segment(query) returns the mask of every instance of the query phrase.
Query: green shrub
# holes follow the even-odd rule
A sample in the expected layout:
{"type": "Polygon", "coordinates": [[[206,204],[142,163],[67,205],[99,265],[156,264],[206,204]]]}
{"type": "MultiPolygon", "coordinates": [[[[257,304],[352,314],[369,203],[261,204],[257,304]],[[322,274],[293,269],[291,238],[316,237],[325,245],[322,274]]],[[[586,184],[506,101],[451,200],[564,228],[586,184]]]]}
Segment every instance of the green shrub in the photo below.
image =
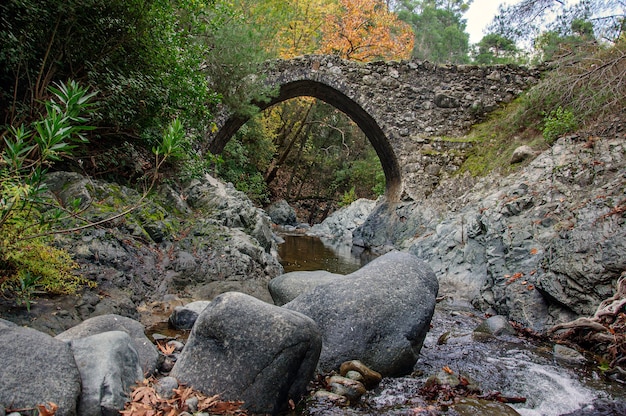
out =
{"type": "Polygon", "coordinates": [[[4,134],[4,143],[0,157],[0,261],[0,290],[4,295],[29,308],[32,295],[38,291],[50,293],[74,293],[79,286],[93,284],[71,272],[78,267],[66,251],[53,247],[54,228],[64,216],[73,215],[72,208],[62,207],[46,197],[45,177],[49,166],[72,153],[76,143],[85,141],[84,132],[94,128],[85,125],[93,106],[91,100],[95,94],[71,81],[48,89],[53,97],[44,103],[46,113],[28,128],[24,126],[11,127],[4,134]]]}
{"type": "Polygon", "coordinates": [[[356,194],[355,188],[354,186],[348,191],[344,192],[344,193],[341,198],[341,199],[338,203],[339,207],[344,207],[349,205],[357,200],[358,198],[356,194]]]}
{"type": "Polygon", "coordinates": [[[558,109],[552,111],[544,118],[542,131],[544,139],[550,144],[551,144],[562,135],[575,131],[578,127],[578,120],[572,111],[561,107],[556,108],[558,109]]]}

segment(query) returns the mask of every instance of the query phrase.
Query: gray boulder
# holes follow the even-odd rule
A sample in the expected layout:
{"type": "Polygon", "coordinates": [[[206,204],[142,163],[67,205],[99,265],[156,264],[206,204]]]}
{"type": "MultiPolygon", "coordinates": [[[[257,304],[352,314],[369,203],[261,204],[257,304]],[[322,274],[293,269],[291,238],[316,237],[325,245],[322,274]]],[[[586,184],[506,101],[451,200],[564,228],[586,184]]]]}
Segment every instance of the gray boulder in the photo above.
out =
{"type": "Polygon", "coordinates": [[[116,416],[122,410],[133,385],[142,380],[143,376],[137,353],[133,347],[131,337],[124,331],[109,331],[70,341],[71,348],[82,379],[82,391],[78,404],[78,413],[82,415],[99,416],[97,415],[116,416]]]}
{"type": "Polygon", "coordinates": [[[285,408],[290,397],[297,401],[306,391],[306,386],[312,378],[321,349],[321,338],[318,328],[312,320],[302,314],[271,305],[245,294],[234,292],[219,295],[205,308],[196,321],[184,350],[170,374],[181,382],[208,394],[220,394],[224,400],[243,400],[247,409],[255,413],[276,413],[285,408]]]}
{"type": "Polygon", "coordinates": [[[56,338],[63,341],[70,341],[109,331],[122,331],[127,333],[130,337],[132,341],[132,345],[139,357],[139,362],[145,374],[151,374],[155,371],[159,354],[156,348],[145,335],[145,329],[143,325],[135,320],[118,315],[112,314],[93,317],[86,320],[80,324],[65,331],[57,335],[56,338]]]}
{"type": "Polygon", "coordinates": [[[321,269],[316,271],[298,271],[286,273],[271,280],[269,284],[269,290],[275,305],[281,306],[291,301],[301,294],[312,289],[318,285],[335,281],[344,277],[344,275],[336,274],[321,269]]]}
{"type": "Polygon", "coordinates": [[[391,252],[376,259],[364,267],[340,280],[320,285],[310,291],[299,296],[284,307],[304,314],[312,318],[322,330],[323,346],[319,366],[322,371],[336,370],[344,361],[360,360],[367,366],[385,376],[403,375],[412,371],[427,332],[434,311],[438,282],[433,272],[427,265],[411,254],[399,252],[391,252]]]}
{"type": "Polygon", "coordinates": [[[316,224],[307,231],[307,235],[317,236],[319,237],[337,240],[352,241],[352,232],[364,223],[376,205],[376,201],[361,198],[347,206],[341,208],[330,215],[320,224],[316,224]]]}
{"type": "Polygon", "coordinates": [[[273,203],[266,208],[266,211],[273,223],[279,225],[288,225],[293,226],[297,225],[297,219],[295,210],[288,204],[286,200],[282,199],[273,203]]]}
{"type": "Polygon", "coordinates": [[[195,301],[182,306],[176,306],[173,312],[170,316],[168,320],[170,326],[176,329],[182,330],[187,329],[191,329],[200,313],[207,307],[210,301],[195,301]]]}
{"type": "Polygon", "coordinates": [[[37,405],[52,402],[58,405],[57,416],[71,416],[76,415],[76,405],[81,389],[81,378],[69,345],[48,335],[30,328],[3,326],[0,330],[0,343],[4,348],[0,349],[0,406],[15,408],[31,408],[37,405]]]}

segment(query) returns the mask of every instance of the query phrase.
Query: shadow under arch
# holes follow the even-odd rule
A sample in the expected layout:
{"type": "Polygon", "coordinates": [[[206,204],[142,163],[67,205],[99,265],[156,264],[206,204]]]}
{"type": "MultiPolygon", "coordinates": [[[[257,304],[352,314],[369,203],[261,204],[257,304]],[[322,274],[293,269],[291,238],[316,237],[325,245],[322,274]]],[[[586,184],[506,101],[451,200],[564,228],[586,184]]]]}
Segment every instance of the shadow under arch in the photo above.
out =
{"type": "MultiPolygon", "coordinates": [[[[333,106],[344,113],[354,121],[364,133],[374,148],[382,165],[386,180],[385,199],[390,202],[396,202],[400,199],[401,185],[401,170],[395,153],[385,134],[373,117],[369,114],[357,103],[338,90],[318,81],[304,79],[281,84],[279,94],[268,102],[262,103],[258,102],[254,103],[261,111],[281,102],[298,97],[313,97],[321,100],[333,106]]],[[[231,116],[216,133],[208,147],[211,152],[215,154],[221,153],[227,143],[238,130],[248,121],[250,117],[231,116]]]]}

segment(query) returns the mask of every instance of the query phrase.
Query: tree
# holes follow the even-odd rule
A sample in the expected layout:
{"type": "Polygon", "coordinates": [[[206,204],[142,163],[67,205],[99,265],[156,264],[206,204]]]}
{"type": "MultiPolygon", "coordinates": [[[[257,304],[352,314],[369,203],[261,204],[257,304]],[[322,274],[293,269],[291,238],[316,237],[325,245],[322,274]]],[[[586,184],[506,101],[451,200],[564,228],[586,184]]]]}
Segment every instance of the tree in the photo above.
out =
{"type": "Polygon", "coordinates": [[[398,7],[398,14],[400,19],[410,24],[415,36],[415,41],[412,56],[420,59],[443,63],[469,63],[469,34],[465,33],[466,24],[462,16],[473,0],[403,0],[398,7]]]}
{"type": "Polygon", "coordinates": [[[567,3],[561,0],[523,0],[517,4],[508,6],[500,6],[499,12],[489,28],[489,33],[497,33],[516,41],[530,41],[536,38],[544,31],[552,31],[562,36],[568,36],[576,34],[588,36],[594,33],[596,38],[609,43],[615,43],[624,32],[626,15],[626,0],[582,0],[574,4],[567,3]]]}
{"type": "Polygon", "coordinates": [[[290,58],[300,55],[313,53],[318,50],[321,39],[321,30],[327,16],[338,14],[339,4],[338,0],[308,0],[306,1],[294,2],[294,12],[290,20],[284,24],[277,35],[276,43],[280,48],[279,54],[283,58],[290,58]]]}
{"type": "Polygon", "coordinates": [[[362,61],[369,61],[379,59],[395,59],[408,58],[413,45],[413,38],[410,28],[387,9],[386,3],[379,0],[341,0],[341,9],[337,15],[328,15],[321,29],[321,44],[319,52],[339,55],[347,59],[362,61]]]}
{"type": "Polygon", "coordinates": [[[185,123],[199,128],[209,115],[209,106],[216,98],[207,87],[205,76],[200,70],[204,50],[197,39],[200,16],[209,6],[209,2],[180,0],[169,2],[153,0],[93,0],[87,3],[76,0],[7,0],[0,5],[0,103],[2,121],[6,124],[17,124],[34,119],[41,110],[40,103],[47,98],[47,87],[53,83],[73,79],[101,91],[97,134],[109,137],[144,137],[149,141],[159,136],[162,129],[176,114],[185,118],[185,123]]]}
{"type": "Polygon", "coordinates": [[[496,33],[485,35],[476,46],[477,50],[474,59],[476,63],[485,65],[511,63],[515,61],[518,50],[514,41],[496,33]]]}

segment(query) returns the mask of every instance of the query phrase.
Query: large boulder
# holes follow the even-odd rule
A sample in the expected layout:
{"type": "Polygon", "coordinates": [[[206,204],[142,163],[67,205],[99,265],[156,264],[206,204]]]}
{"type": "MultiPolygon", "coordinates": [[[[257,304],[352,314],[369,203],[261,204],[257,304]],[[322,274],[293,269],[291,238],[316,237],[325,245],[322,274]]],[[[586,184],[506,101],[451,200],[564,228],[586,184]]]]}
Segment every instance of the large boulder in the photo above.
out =
{"type": "Polygon", "coordinates": [[[297,225],[297,219],[295,210],[283,199],[281,199],[273,203],[266,208],[266,211],[273,223],[279,225],[286,225],[293,226],[297,225]]]}
{"type": "Polygon", "coordinates": [[[154,344],[146,337],[144,325],[132,319],[113,314],[97,316],[86,320],[80,324],[65,331],[57,335],[56,338],[63,341],[70,341],[109,331],[122,331],[127,333],[131,337],[133,347],[136,351],[139,357],[139,362],[145,374],[151,374],[155,371],[159,354],[154,344]]]}
{"type": "Polygon", "coordinates": [[[321,284],[335,281],[344,277],[344,275],[332,273],[324,270],[319,270],[315,271],[299,271],[289,272],[279,276],[271,280],[268,287],[275,305],[281,306],[291,301],[301,294],[321,284]]]}
{"type": "Polygon", "coordinates": [[[364,223],[376,205],[376,201],[361,198],[347,206],[343,207],[329,215],[322,223],[313,225],[306,235],[316,236],[329,239],[347,241],[352,241],[352,232],[364,223]]]}
{"type": "Polygon", "coordinates": [[[322,330],[323,346],[319,366],[322,371],[336,370],[344,361],[359,360],[369,367],[385,376],[395,376],[410,373],[415,363],[427,332],[434,310],[438,288],[438,282],[432,270],[427,265],[411,254],[399,252],[391,252],[376,259],[364,267],[342,279],[317,286],[283,306],[311,317],[322,330]]]}
{"type": "Polygon", "coordinates": [[[76,416],[76,405],[81,389],[81,378],[69,345],[37,330],[17,326],[1,325],[0,330],[0,343],[3,347],[0,351],[0,407],[7,408],[31,408],[51,402],[58,406],[56,416],[76,416]]]}
{"type": "Polygon", "coordinates": [[[184,350],[170,374],[181,382],[208,394],[220,394],[224,400],[242,400],[249,411],[256,413],[276,413],[285,408],[290,398],[297,400],[306,392],[306,387],[313,376],[321,348],[321,337],[315,323],[309,318],[299,313],[268,304],[245,294],[230,291],[215,298],[202,312],[196,321],[184,350]]]}
{"type": "Polygon", "coordinates": [[[123,410],[132,386],[143,379],[143,373],[139,361],[138,354],[132,346],[132,340],[126,332],[118,331],[109,331],[70,341],[72,351],[81,376],[82,384],[82,390],[78,404],[78,413],[82,415],[99,416],[118,416],[120,410],[123,410]]]}

